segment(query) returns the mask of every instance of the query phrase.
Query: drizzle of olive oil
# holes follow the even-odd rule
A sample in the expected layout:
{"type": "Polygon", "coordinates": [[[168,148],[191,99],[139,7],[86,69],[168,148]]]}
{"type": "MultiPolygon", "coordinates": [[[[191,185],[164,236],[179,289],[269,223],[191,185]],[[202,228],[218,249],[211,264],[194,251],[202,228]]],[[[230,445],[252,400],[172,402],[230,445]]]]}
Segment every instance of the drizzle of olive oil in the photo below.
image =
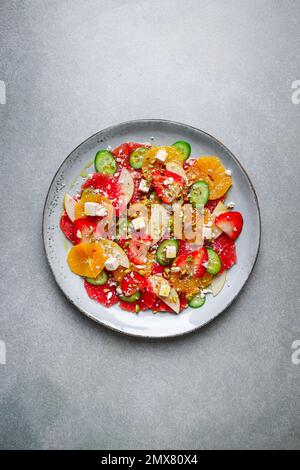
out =
{"type": "Polygon", "coordinates": [[[70,251],[69,250],[69,243],[67,242],[68,241],[64,239],[63,241],[63,245],[66,252],[70,251]]]}

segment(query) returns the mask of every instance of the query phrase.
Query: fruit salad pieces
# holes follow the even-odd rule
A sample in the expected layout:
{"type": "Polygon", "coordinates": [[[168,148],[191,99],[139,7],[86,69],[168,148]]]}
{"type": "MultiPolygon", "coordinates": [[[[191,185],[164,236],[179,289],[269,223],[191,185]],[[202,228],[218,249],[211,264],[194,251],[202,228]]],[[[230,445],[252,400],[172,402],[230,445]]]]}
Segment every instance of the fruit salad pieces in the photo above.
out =
{"type": "Polygon", "coordinates": [[[231,170],[225,169],[218,157],[214,156],[191,157],[191,145],[184,141],[178,141],[170,146],[157,146],[132,142],[123,143],[115,149],[98,150],[94,159],[95,171],[83,182],[80,193],[74,195],[66,194],[64,200],[64,211],[60,220],[60,228],[73,245],[67,256],[67,261],[72,272],[82,277],[87,294],[94,300],[108,307],[118,303],[123,310],[135,313],[144,310],[179,313],[187,307],[198,308],[204,305],[207,293],[218,294],[226,282],[226,271],[237,262],[235,241],[243,229],[243,219],[241,213],[234,210],[234,202],[226,203],[227,193],[232,184],[231,170]]]}

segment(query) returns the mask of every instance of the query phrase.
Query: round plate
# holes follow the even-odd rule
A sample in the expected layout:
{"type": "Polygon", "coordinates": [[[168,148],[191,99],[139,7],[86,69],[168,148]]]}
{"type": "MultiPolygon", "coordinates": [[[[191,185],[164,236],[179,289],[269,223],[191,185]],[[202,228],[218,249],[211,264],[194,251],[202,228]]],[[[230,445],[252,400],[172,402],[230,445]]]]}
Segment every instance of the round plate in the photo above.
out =
{"type": "Polygon", "coordinates": [[[187,125],[163,120],[139,120],[127,122],[105,129],[90,137],[76,148],[63,162],[53,179],[46,198],[43,217],[43,236],[47,258],[57,283],[69,300],[81,311],[93,320],[125,334],[147,337],[169,337],[188,333],[206,324],[227,308],[240,292],[253,269],[258,253],[260,241],[260,216],[257,198],[251,181],[237,159],[226,147],[213,137],[202,131],[187,125]],[[232,170],[233,184],[227,200],[234,201],[237,209],[243,214],[244,222],[243,230],[236,243],[238,259],[238,263],[228,271],[227,283],[221,292],[215,297],[208,295],[205,305],[199,309],[188,308],[178,315],[167,313],[154,314],[149,311],[141,312],[137,315],[122,310],[117,306],[106,308],[89,298],[84,288],[82,279],[71,272],[66,262],[67,250],[72,246],[66,240],[59,227],[59,221],[63,206],[63,199],[66,191],[74,194],[80,187],[86,172],[93,172],[93,160],[97,150],[110,146],[115,147],[126,141],[146,142],[151,141],[156,145],[168,145],[179,140],[187,140],[192,146],[192,156],[215,155],[221,159],[225,167],[232,170]],[[90,162],[91,168],[87,168],[90,162]]]}

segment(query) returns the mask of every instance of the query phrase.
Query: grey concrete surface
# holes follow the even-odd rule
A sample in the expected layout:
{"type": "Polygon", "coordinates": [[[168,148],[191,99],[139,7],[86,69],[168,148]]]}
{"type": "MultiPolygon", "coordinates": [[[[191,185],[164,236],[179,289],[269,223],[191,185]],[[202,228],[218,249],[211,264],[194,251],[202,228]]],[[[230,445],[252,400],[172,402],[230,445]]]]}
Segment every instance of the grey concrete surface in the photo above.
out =
{"type": "Polygon", "coordinates": [[[1,308],[0,340],[6,344],[6,365],[0,365],[0,447],[8,449],[93,449],[296,448],[300,448],[300,367],[291,361],[293,340],[300,339],[299,309],[299,190],[300,106],[292,103],[292,82],[300,77],[300,1],[252,0],[245,1],[157,0],[51,0],[0,0],[0,79],[6,83],[6,104],[0,105],[1,210],[1,308]],[[106,126],[137,118],[164,118],[187,123],[206,130],[224,142],[238,157],[249,173],[258,193],[262,214],[262,245],[258,262],[251,278],[238,300],[214,322],[195,334],[167,341],[145,341],[119,335],[93,323],[73,308],[57,288],[45,260],[41,234],[43,204],[52,176],[66,155],[85,138],[106,126]]]}

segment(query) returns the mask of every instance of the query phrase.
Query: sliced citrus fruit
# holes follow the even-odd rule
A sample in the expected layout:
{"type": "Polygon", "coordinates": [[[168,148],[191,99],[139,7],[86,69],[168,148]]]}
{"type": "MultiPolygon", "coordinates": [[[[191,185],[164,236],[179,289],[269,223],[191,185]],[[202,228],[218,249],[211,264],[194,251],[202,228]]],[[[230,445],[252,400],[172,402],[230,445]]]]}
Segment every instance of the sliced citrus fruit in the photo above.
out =
{"type": "Polygon", "coordinates": [[[110,207],[112,205],[111,204],[108,198],[96,192],[91,188],[86,188],[88,189],[83,190],[79,201],[76,203],[75,208],[75,219],[77,219],[85,217],[84,206],[85,202],[93,202],[104,205],[105,207],[105,204],[109,204],[110,207]]]}
{"type": "Polygon", "coordinates": [[[223,166],[219,158],[214,156],[206,156],[200,158],[191,166],[186,170],[190,183],[201,180],[205,181],[208,183],[210,191],[209,199],[212,200],[219,198],[225,194],[232,185],[232,180],[231,176],[227,175],[223,166]]]}
{"type": "Polygon", "coordinates": [[[104,251],[100,244],[96,243],[81,243],[74,246],[70,251],[67,258],[67,261],[71,270],[76,274],[81,276],[94,278],[98,276],[103,269],[106,258],[104,251]]]}
{"type": "Polygon", "coordinates": [[[203,289],[209,286],[212,280],[213,276],[209,273],[205,273],[201,278],[198,278],[190,276],[182,276],[178,273],[171,273],[170,277],[170,281],[173,287],[180,293],[184,293],[192,296],[199,292],[199,290],[203,289]]]}
{"type": "Polygon", "coordinates": [[[144,157],[143,162],[142,168],[143,174],[146,179],[151,178],[151,174],[154,169],[160,169],[164,165],[169,162],[177,162],[182,168],[185,159],[183,154],[177,149],[173,147],[169,146],[152,146],[148,151],[144,157]],[[162,157],[158,155],[161,153],[162,157]]]}

